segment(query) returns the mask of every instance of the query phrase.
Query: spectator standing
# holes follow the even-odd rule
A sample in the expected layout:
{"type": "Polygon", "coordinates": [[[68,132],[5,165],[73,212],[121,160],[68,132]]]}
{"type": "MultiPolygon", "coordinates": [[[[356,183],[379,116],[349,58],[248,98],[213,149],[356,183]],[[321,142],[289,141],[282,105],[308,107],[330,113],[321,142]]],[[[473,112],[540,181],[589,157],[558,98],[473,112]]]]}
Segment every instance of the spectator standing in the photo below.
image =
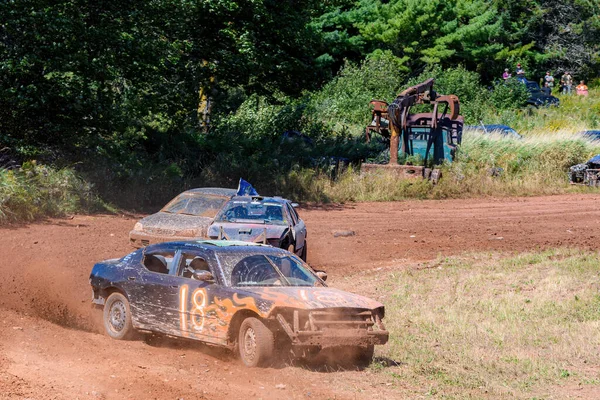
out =
{"type": "Polygon", "coordinates": [[[509,69],[507,68],[505,68],[503,75],[502,73],[502,79],[503,77],[504,81],[506,81],[512,77],[513,76],[509,73],[509,69]]]}
{"type": "Polygon", "coordinates": [[[544,79],[545,83],[547,83],[550,88],[553,88],[554,86],[554,77],[552,76],[550,71],[547,71],[545,76],[544,79]]]}
{"type": "Polygon", "coordinates": [[[561,83],[563,87],[563,94],[572,94],[572,91],[573,79],[569,71],[565,71],[561,79],[561,83]]]}
{"type": "Polygon", "coordinates": [[[543,87],[541,89],[544,94],[548,96],[550,96],[552,94],[552,90],[548,82],[545,82],[543,87]]]}
{"type": "Polygon", "coordinates": [[[583,96],[587,96],[588,94],[588,88],[584,81],[582,80],[578,86],[577,84],[576,91],[577,95],[583,96]]]}

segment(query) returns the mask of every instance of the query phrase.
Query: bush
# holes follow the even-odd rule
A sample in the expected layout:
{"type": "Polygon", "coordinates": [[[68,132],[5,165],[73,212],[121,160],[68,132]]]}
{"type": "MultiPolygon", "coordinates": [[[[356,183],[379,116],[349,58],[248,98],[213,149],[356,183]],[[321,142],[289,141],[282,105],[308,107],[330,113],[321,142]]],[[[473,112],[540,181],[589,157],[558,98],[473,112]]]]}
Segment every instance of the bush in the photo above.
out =
{"type": "Polygon", "coordinates": [[[493,89],[490,95],[490,103],[498,110],[515,110],[525,105],[530,95],[525,85],[517,80],[515,79],[510,79],[506,81],[498,81],[494,82],[493,89]]]}
{"type": "Polygon", "coordinates": [[[41,217],[52,216],[63,216],[67,214],[78,212],[88,212],[107,209],[106,205],[102,203],[94,193],[90,184],[78,177],[72,169],[62,169],[58,170],[38,164],[34,161],[25,163],[20,169],[0,169],[0,223],[19,221],[30,221],[41,217]]]}
{"type": "Polygon", "coordinates": [[[310,94],[305,116],[310,119],[324,122],[335,131],[347,130],[352,134],[358,136],[363,134],[364,128],[370,121],[371,116],[369,106],[371,100],[378,99],[390,102],[394,99],[406,78],[407,72],[401,60],[388,51],[376,51],[359,65],[347,62],[336,77],[319,91],[310,94]]]}

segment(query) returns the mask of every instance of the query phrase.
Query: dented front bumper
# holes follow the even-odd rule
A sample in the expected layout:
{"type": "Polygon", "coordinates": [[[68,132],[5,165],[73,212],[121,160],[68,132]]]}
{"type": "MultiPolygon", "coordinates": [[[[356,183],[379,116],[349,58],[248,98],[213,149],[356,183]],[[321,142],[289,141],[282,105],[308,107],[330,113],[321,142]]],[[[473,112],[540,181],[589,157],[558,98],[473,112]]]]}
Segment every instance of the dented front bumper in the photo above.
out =
{"type": "Polygon", "coordinates": [[[290,338],[292,345],[301,346],[318,346],[322,347],[349,346],[358,346],[381,345],[387,343],[390,334],[385,328],[379,315],[372,311],[362,311],[351,313],[320,311],[311,311],[301,314],[298,310],[294,310],[291,316],[285,316],[280,313],[275,317],[283,330],[290,338]]]}

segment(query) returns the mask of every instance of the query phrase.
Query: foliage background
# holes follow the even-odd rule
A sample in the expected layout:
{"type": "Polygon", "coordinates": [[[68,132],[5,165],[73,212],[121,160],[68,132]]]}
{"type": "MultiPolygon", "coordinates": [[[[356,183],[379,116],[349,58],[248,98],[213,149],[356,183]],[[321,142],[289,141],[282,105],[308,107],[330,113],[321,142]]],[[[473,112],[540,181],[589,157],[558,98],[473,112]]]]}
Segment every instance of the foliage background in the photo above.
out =
{"type": "MultiPolygon", "coordinates": [[[[0,4],[0,148],[11,163],[0,162],[1,178],[6,187],[33,187],[18,203],[41,202],[44,182],[19,178],[24,172],[13,167],[35,161],[36,168],[48,168],[42,179],[66,172],[88,188],[74,192],[98,194],[109,203],[128,208],[156,207],[184,188],[207,185],[235,186],[240,176],[254,182],[263,193],[289,195],[301,200],[332,200],[381,198],[377,195],[336,195],[324,189],[338,183],[327,181],[338,172],[325,161],[330,157],[346,157],[355,165],[380,153],[386,145],[375,141],[367,145],[361,136],[370,118],[368,103],[373,98],[391,101],[400,90],[423,79],[435,77],[438,92],[458,94],[467,123],[507,123],[526,133],[570,132],[598,126],[598,101],[564,98],[560,110],[523,111],[524,92],[522,85],[497,82],[502,71],[522,62],[530,79],[537,80],[549,68],[557,78],[568,69],[578,78],[591,79],[598,75],[600,32],[598,3],[585,0],[529,0],[525,1],[457,0],[326,1],[226,0],[189,1],[179,0],[89,2],[81,0],[8,0],[0,4]],[[198,110],[201,90],[210,94],[212,110],[209,133],[201,126],[198,110]],[[284,132],[301,132],[307,139],[283,140],[284,132]]],[[[388,199],[406,195],[432,196],[433,190],[397,184],[388,199]]],[[[0,203],[14,211],[16,195],[4,190],[0,203]]],[[[86,194],[63,210],[89,209],[86,194]]],[[[595,145],[576,146],[578,159],[584,159],[595,145]]],[[[60,211],[26,211],[27,218],[60,211]]],[[[352,182],[359,178],[346,176],[339,182],[352,182]]]]}

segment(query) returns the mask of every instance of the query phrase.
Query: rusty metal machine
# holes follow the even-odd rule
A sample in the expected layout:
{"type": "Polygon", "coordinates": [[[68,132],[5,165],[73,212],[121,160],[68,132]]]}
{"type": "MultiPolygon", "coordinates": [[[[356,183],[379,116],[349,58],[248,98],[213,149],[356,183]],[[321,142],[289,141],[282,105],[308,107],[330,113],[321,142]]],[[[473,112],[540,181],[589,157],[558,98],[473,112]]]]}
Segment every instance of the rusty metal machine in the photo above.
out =
{"type": "MultiPolygon", "coordinates": [[[[390,155],[389,162],[386,167],[397,170],[408,177],[416,176],[431,177],[432,170],[428,168],[428,164],[439,165],[445,160],[452,161],[462,138],[463,117],[459,115],[460,105],[458,97],[454,95],[440,95],[433,89],[434,79],[429,79],[421,84],[410,87],[399,94],[391,104],[378,100],[373,100],[371,104],[373,108],[373,119],[371,123],[366,129],[366,136],[369,141],[373,133],[377,133],[388,139],[390,144],[390,155]],[[399,165],[399,150],[405,156],[420,156],[423,160],[423,166],[399,165]],[[432,112],[410,114],[410,110],[414,105],[432,105],[432,112]]],[[[363,164],[363,170],[379,169],[385,166],[378,164],[363,164]]]]}

